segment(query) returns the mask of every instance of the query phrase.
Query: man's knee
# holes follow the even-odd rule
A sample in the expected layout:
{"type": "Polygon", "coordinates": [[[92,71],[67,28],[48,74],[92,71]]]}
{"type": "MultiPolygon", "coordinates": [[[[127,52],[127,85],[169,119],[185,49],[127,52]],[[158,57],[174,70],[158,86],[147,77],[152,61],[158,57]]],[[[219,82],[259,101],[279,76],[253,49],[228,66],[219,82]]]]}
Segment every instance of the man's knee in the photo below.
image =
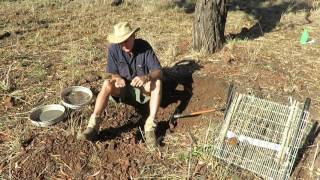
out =
{"type": "Polygon", "coordinates": [[[160,91],[162,87],[162,81],[159,79],[156,80],[151,83],[151,91],[155,90],[156,91],[160,91]]]}
{"type": "Polygon", "coordinates": [[[103,82],[102,89],[101,91],[106,92],[111,92],[113,88],[113,84],[109,81],[111,80],[106,80],[103,82]]]}
{"type": "Polygon", "coordinates": [[[115,82],[110,80],[105,80],[103,83],[101,91],[101,93],[106,94],[108,94],[114,96],[119,96],[120,94],[120,88],[116,88],[115,86],[115,82]]]}

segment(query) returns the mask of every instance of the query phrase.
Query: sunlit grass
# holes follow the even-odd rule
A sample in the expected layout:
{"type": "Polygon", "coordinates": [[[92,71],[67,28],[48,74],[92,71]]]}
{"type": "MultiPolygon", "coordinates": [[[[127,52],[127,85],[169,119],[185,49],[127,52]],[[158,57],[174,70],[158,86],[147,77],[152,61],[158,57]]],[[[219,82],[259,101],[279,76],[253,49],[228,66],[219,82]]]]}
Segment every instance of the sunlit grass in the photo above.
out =
{"type": "MultiPolygon", "coordinates": [[[[21,140],[29,133],[33,131],[27,119],[28,113],[31,109],[40,104],[46,104],[60,101],[59,93],[66,85],[75,85],[89,72],[100,72],[104,73],[107,60],[107,36],[111,31],[114,24],[120,21],[128,21],[133,25],[141,28],[137,35],[151,43],[163,67],[169,67],[183,59],[188,58],[194,59],[197,63],[210,64],[209,59],[217,60],[216,70],[207,70],[215,76],[221,76],[229,80],[235,80],[248,86],[255,82],[262,87],[276,90],[283,89],[283,82],[276,81],[272,87],[268,83],[271,79],[268,72],[275,77],[282,77],[291,86],[297,85],[298,96],[310,96],[316,100],[314,106],[319,107],[319,98],[317,93],[320,86],[318,74],[319,64],[318,60],[319,52],[319,46],[315,44],[308,46],[300,46],[298,40],[301,32],[305,26],[310,26],[312,39],[320,40],[319,31],[319,1],[312,0],[313,9],[310,18],[313,23],[306,25],[306,11],[294,12],[294,6],[289,6],[282,15],[275,29],[255,39],[251,39],[245,36],[240,38],[239,34],[245,27],[248,31],[260,20],[253,15],[243,10],[229,11],[225,34],[233,34],[236,38],[228,38],[223,50],[213,55],[192,51],[192,25],[194,18],[194,14],[185,14],[184,9],[173,4],[171,0],[159,1],[149,1],[145,0],[125,1],[123,5],[116,7],[110,7],[111,0],[81,0],[77,1],[49,0],[26,1],[2,0],[0,4],[0,33],[9,31],[12,35],[0,41],[0,53],[1,71],[0,86],[1,96],[10,95],[18,99],[20,105],[9,109],[1,109],[0,131],[10,135],[10,142],[1,143],[1,154],[6,160],[21,150],[21,140]],[[9,78],[16,74],[22,75],[17,79],[12,78],[10,81],[17,83],[18,89],[10,89],[11,85],[7,79],[7,73],[9,78]],[[46,62],[51,62],[53,67],[49,70],[42,66],[46,62]],[[12,71],[8,75],[8,70],[13,62],[12,71]],[[229,62],[229,55],[236,63],[229,62]],[[256,72],[257,67],[265,72],[256,72]],[[50,77],[56,77],[53,81],[50,77]]],[[[206,128],[200,130],[191,128],[191,133],[199,139],[198,144],[191,145],[189,136],[184,132],[166,136],[166,145],[168,149],[164,155],[164,162],[170,162],[168,166],[158,165],[147,167],[145,171],[141,171],[141,177],[164,177],[178,179],[189,178],[188,175],[196,178],[195,169],[197,165],[207,167],[206,175],[219,179],[226,179],[232,174],[237,174],[239,170],[215,159],[210,153],[212,146],[215,125],[211,124],[212,129],[206,128]],[[158,170],[155,175],[151,168],[158,170]]],[[[80,117],[71,118],[64,130],[66,136],[78,134],[85,123],[90,113],[86,112],[80,117]]],[[[90,166],[99,168],[103,163],[96,152],[89,159],[90,166]]],[[[267,6],[272,2],[265,2],[263,6],[267,6]]],[[[193,0],[186,3],[195,3],[193,0]]],[[[109,77],[105,74],[104,79],[109,77]]]]}

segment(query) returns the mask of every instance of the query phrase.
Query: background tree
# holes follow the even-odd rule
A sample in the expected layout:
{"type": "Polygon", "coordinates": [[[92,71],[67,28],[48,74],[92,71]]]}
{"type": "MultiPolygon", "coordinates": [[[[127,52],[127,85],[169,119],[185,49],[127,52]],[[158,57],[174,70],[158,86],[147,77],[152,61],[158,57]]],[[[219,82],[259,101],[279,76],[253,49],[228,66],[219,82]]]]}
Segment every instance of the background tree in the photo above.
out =
{"type": "Polygon", "coordinates": [[[227,15],[227,0],[198,0],[196,4],[195,13],[195,17],[193,25],[193,49],[199,51],[203,51],[207,53],[212,53],[218,51],[222,47],[225,40],[224,34],[225,26],[227,15]]]}

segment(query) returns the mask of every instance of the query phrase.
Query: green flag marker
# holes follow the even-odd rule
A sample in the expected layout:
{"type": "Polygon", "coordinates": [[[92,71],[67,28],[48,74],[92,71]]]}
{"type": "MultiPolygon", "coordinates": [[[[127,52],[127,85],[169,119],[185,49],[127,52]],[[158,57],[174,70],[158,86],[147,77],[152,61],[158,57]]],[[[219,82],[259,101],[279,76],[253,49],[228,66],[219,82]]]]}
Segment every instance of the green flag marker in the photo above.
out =
{"type": "Polygon", "coordinates": [[[300,38],[300,43],[302,44],[306,44],[308,41],[309,37],[309,33],[307,29],[305,28],[300,38]]]}

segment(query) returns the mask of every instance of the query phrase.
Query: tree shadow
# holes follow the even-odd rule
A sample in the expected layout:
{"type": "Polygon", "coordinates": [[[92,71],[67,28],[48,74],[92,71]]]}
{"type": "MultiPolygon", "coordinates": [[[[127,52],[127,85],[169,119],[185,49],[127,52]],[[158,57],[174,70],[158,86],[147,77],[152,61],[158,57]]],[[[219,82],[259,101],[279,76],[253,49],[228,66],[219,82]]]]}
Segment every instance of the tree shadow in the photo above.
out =
{"type": "Polygon", "coordinates": [[[166,108],[168,106],[173,103],[179,103],[172,114],[168,117],[167,121],[161,121],[158,125],[157,129],[156,134],[158,138],[158,143],[163,146],[163,140],[168,130],[173,131],[173,129],[177,124],[176,120],[174,117],[175,114],[179,114],[185,110],[188,105],[191,98],[193,94],[193,86],[192,88],[193,80],[193,73],[198,70],[199,70],[203,67],[197,63],[193,60],[183,60],[176,63],[173,67],[169,67],[163,68],[164,77],[163,82],[163,92],[161,106],[162,108],[166,108]]]}
{"type": "MultiPolygon", "coordinates": [[[[168,129],[176,127],[176,122],[172,115],[179,113],[185,110],[193,94],[192,91],[193,78],[192,76],[195,71],[199,70],[203,67],[197,63],[193,60],[183,60],[170,67],[163,67],[163,82],[162,97],[160,107],[165,108],[174,103],[179,103],[175,109],[173,114],[165,121],[159,122],[156,130],[156,134],[159,146],[164,146],[163,140],[165,136],[168,129]]],[[[135,117],[131,117],[129,122],[121,126],[108,128],[101,131],[98,140],[100,141],[104,141],[120,137],[122,133],[130,131],[132,129],[140,126],[142,131],[145,121],[149,114],[149,103],[143,104],[134,103],[130,105],[135,107],[137,113],[135,117]]],[[[136,133],[136,143],[143,139],[139,128],[136,133]]]]}
{"type": "Polygon", "coordinates": [[[194,12],[195,10],[195,6],[197,5],[193,2],[186,0],[174,0],[174,2],[173,2],[177,7],[182,8],[183,8],[183,9],[185,13],[190,14],[194,12]]]}
{"type": "MultiPolygon", "coordinates": [[[[244,1],[238,0],[232,0],[229,5],[228,11],[238,11],[238,10],[246,12],[246,13],[254,16],[257,21],[252,27],[248,28],[242,28],[241,32],[237,34],[230,34],[231,39],[235,38],[240,39],[254,39],[264,35],[264,33],[271,32],[279,23],[283,14],[287,12],[295,12],[303,10],[307,11],[305,18],[307,22],[304,24],[310,24],[312,20],[309,20],[310,12],[312,8],[308,3],[304,2],[292,2],[288,1],[288,2],[284,1],[280,3],[275,4],[276,1],[264,0],[259,1],[253,0],[248,0],[244,1]]],[[[294,24],[288,27],[293,28],[294,24]]]]}

